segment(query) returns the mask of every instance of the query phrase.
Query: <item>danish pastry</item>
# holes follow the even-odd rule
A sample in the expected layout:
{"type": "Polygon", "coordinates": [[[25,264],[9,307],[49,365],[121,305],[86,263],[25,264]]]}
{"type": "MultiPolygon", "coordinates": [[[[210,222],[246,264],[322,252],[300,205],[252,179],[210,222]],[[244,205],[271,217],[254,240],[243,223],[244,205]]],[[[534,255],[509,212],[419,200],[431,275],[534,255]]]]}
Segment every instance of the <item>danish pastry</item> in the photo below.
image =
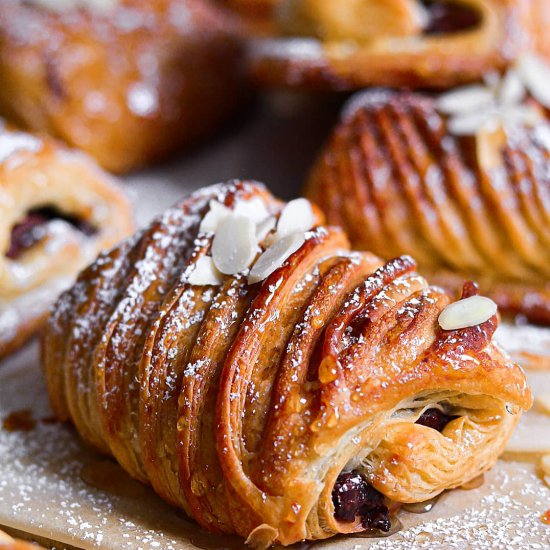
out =
{"type": "Polygon", "coordinates": [[[0,112],[29,128],[51,134],[88,153],[108,170],[121,173],[152,163],[182,147],[192,145],[209,135],[233,113],[242,100],[244,92],[240,30],[233,14],[205,0],[86,0],[57,3],[46,0],[5,0],[0,3],[0,112]]]}
{"type": "Polygon", "coordinates": [[[544,0],[340,0],[286,0],[280,11],[281,33],[289,35],[261,41],[251,51],[252,72],[257,80],[268,85],[282,85],[302,88],[351,90],[373,85],[416,88],[440,88],[477,80],[488,71],[502,69],[526,50],[550,55],[550,44],[546,30],[550,19],[550,4],[544,0]]]}
{"type": "Polygon", "coordinates": [[[324,539],[336,534],[389,529],[399,504],[423,501],[474,478],[494,464],[530,398],[523,372],[490,341],[497,324],[496,307],[488,298],[476,297],[475,284],[465,285],[463,302],[455,302],[416,274],[413,259],[403,256],[385,264],[373,254],[351,252],[342,230],[323,226],[319,212],[304,198],[283,205],[258,184],[237,181],[199,191],[163,214],[150,227],[97,259],[55,305],[42,341],[43,362],[52,406],[59,418],[72,420],[82,436],[104,452],[112,454],[131,475],[150,484],[164,499],[182,508],[203,527],[217,533],[238,533],[254,546],[264,547],[276,541],[286,545],[304,539],[324,539]]]}
{"type": "MultiPolygon", "coordinates": [[[[342,225],[347,231],[354,246],[389,257],[404,253],[415,255],[421,269],[432,281],[454,291],[458,290],[464,278],[475,278],[484,294],[492,297],[504,312],[523,315],[533,322],[550,324],[550,183],[547,167],[550,157],[550,127],[540,106],[530,98],[517,103],[503,98],[499,107],[491,98],[491,91],[481,86],[472,86],[445,95],[440,98],[411,93],[374,90],[359,94],[349,105],[342,120],[313,169],[305,193],[326,212],[329,222],[342,225]],[[456,115],[446,114],[450,110],[465,111],[456,115]],[[472,113],[467,113],[468,103],[472,104],[472,113]]],[[[525,91],[510,72],[499,85],[504,95],[523,97],[525,91]]]]}
{"type": "Polygon", "coordinates": [[[63,148],[52,141],[2,127],[0,131],[0,358],[13,350],[35,332],[45,319],[48,308],[62,291],[71,285],[78,271],[92,260],[100,250],[112,246],[133,230],[129,204],[115,184],[91,161],[83,155],[63,148]]]}

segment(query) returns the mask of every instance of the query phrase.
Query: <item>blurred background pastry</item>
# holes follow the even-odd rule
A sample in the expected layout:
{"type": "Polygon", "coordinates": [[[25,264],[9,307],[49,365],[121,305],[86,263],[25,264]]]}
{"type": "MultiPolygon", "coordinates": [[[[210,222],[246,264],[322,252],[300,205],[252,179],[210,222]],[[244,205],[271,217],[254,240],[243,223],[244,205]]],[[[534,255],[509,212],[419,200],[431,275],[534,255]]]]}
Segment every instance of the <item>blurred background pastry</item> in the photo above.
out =
{"type": "Polygon", "coordinates": [[[546,31],[550,22],[550,4],[543,0],[340,0],[283,0],[277,13],[281,36],[259,42],[251,51],[252,71],[257,81],[269,85],[328,90],[351,90],[373,85],[440,88],[477,80],[488,71],[502,69],[526,50],[550,55],[550,40],[546,31]]]}
{"type": "Polygon", "coordinates": [[[3,0],[0,5],[0,113],[31,129],[49,133],[92,155],[108,170],[121,173],[145,166],[166,156],[182,147],[188,147],[209,136],[234,113],[246,94],[242,66],[242,38],[239,23],[230,11],[208,0],[68,0],[61,2],[45,0],[3,0]]]}
{"type": "Polygon", "coordinates": [[[0,131],[0,359],[23,343],[40,327],[50,305],[65,288],[71,285],[76,274],[95,257],[100,250],[113,246],[132,231],[133,225],[129,203],[115,182],[83,154],[65,149],[51,140],[2,127],[0,131]]]}
{"type": "MultiPolygon", "coordinates": [[[[528,58],[503,78],[484,85],[473,85],[439,96],[383,90],[360,92],[346,107],[341,121],[315,165],[307,186],[306,195],[324,210],[330,223],[342,225],[347,231],[354,246],[388,257],[411,252],[419,262],[420,269],[434,281],[455,291],[461,288],[463,280],[470,278],[480,282],[482,292],[492,297],[504,312],[523,315],[533,322],[550,324],[550,180],[547,166],[550,161],[550,125],[544,117],[545,109],[526,92],[537,60],[528,58]]],[[[545,95],[530,87],[542,100],[545,95]]]]}

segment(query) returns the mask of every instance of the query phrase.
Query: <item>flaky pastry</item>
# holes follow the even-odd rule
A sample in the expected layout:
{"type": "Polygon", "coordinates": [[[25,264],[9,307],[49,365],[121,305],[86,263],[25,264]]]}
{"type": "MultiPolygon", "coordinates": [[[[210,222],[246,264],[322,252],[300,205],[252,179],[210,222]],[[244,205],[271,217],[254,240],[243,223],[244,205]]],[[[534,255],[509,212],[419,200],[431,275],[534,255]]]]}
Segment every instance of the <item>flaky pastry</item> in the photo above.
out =
{"type": "MultiPolygon", "coordinates": [[[[523,372],[490,341],[498,320],[491,312],[479,325],[444,331],[437,320],[451,299],[416,273],[413,259],[403,256],[386,264],[370,253],[351,252],[342,230],[321,225],[319,214],[302,199],[283,206],[256,183],[234,182],[196,192],[155,220],[150,227],[99,258],[57,302],[43,337],[43,362],[52,406],[60,419],[71,419],[85,440],[113,456],[134,477],[148,483],[162,496],[212,532],[239,534],[258,547],[376,529],[388,531],[399,504],[421,502],[476,477],[495,463],[522,412],[531,403],[523,372]],[[252,218],[260,244],[259,257],[240,273],[221,276],[209,262],[223,269],[242,256],[252,218]],[[220,257],[217,244],[228,229],[236,230],[233,249],[220,257]],[[257,214],[263,210],[278,223],[266,223],[257,214]]],[[[465,297],[476,293],[473,285],[465,285],[465,297]]]]}
{"type": "Polygon", "coordinates": [[[129,234],[133,229],[130,205],[114,181],[97,167],[91,160],[80,153],[68,150],[51,140],[2,127],[0,129],[0,359],[27,339],[44,321],[48,308],[62,291],[72,284],[77,273],[94,258],[100,250],[110,247],[129,234]]]}
{"type": "Polygon", "coordinates": [[[550,324],[550,183],[547,167],[550,157],[550,128],[539,107],[532,100],[509,111],[504,107],[501,116],[515,115],[504,126],[484,127],[462,134],[464,123],[483,121],[480,115],[493,112],[491,106],[481,107],[476,114],[451,119],[437,110],[437,98],[417,94],[375,90],[362,93],[352,100],[341,121],[313,169],[306,190],[307,196],[324,210],[330,223],[344,226],[354,247],[371,250],[385,257],[411,253],[430,280],[456,292],[466,277],[478,282],[483,293],[492,297],[504,312],[524,315],[533,322],[550,324]],[[513,118],[522,113],[535,118],[526,122],[513,118]]]}
{"type": "Polygon", "coordinates": [[[240,31],[231,13],[206,0],[126,0],[65,2],[57,9],[55,0],[3,0],[0,5],[0,112],[25,126],[60,138],[95,157],[103,167],[116,172],[125,172],[151,163],[185,146],[190,146],[209,135],[234,112],[244,95],[240,31]],[[92,9],[95,4],[107,5],[102,9],[92,9]]]}
{"type": "Polygon", "coordinates": [[[280,9],[280,25],[283,36],[259,42],[251,51],[252,72],[257,80],[265,84],[318,89],[355,89],[373,85],[419,87],[445,87],[476,80],[489,71],[502,69],[525,51],[533,51],[548,56],[550,51],[547,29],[550,21],[550,4],[544,0],[287,0],[280,9]]]}

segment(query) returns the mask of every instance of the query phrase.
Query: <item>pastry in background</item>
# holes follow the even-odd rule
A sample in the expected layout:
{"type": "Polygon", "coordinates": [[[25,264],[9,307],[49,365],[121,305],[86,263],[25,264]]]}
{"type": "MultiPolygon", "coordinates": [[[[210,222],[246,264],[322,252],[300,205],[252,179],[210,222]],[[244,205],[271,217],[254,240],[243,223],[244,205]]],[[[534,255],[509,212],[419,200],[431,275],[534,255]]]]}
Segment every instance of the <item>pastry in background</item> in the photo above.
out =
{"type": "Polygon", "coordinates": [[[72,284],[78,272],[94,258],[100,250],[111,247],[131,232],[133,227],[130,205],[114,181],[81,153],[67,150],[51,140],[1,127],[0,132],[0,359],[23,343],[42,325],[49,307],[63,290],[72,284]]]}
{"type": "Polygon", "coordinates": [[[241,35],[234,14],[206,0],[73,0],[61,2],[45,0],[3,0],[0,5],[0,113],[29,128],[51,134],[90,154],[106,169],[120,173],[148,165],[184,147],[188,147],[209,136],[235,112],[247,90],[243,80],[241,35]]]}
{"type": "Polygon", "coordinates": [[[345,227],[354,246],[389,258],[405,253],[411,253],[419,263],[420,271],[438,284],[458,293],[465,278],[478,281],[482,293],[495,300],[503,312],[522,315],[532,322],[550,325],[550,125],[545,118],[544,108],[533,97],[550,106],[550,69],[531,55],[501,79],[490,77],[487,83],[460,88],[438,97],[406,92],[375,90],[360,93],[350,101],[337,128],[313,168],[305,192],[326,214],[329,222],[345,227]]]}
{"type": "Polygon", "coordinates": [[[251,50],[252,74],[263,84],[325,90],[351,90],[374,85],[416,88],[441,88],[477,80],[488,71],[502,69],[526,50],[550,56],[550,39],[547,30],[550,23],[550,3],[543,0],[283,0],[279,13],[280,33],[286,35],[258,42],[251,50]]]}
{"type": "Polygon", "coordinates": [[[72,421],[84,439],[114,457],[134,477],[151,484],[158,494],[187,513],[209,532],[241,534],[252,547],[266,548],[275,541],[287,545],[305,539],[325,539],[340,533],[387,532],[396,529],[395,514],[404,503],[425,502],[446,490],[461,486],[494,465],[531,397],[522,371],[490,341],[497,325],[496,304],[477,294],[474,284],[465,284],[462,301],[451,303],[450,297],[417,274],[411,257],[401,257],[386,264],[373,254],[352,252],[342,229],[323,226],[319,212],[304,198],[281,204],[258,184],[237,181],[200,190],[160,216],[144,231],[102,256],[84,272],[53,308],[42,343],[43,362],[51,404],[60,419],[72,421]]]}

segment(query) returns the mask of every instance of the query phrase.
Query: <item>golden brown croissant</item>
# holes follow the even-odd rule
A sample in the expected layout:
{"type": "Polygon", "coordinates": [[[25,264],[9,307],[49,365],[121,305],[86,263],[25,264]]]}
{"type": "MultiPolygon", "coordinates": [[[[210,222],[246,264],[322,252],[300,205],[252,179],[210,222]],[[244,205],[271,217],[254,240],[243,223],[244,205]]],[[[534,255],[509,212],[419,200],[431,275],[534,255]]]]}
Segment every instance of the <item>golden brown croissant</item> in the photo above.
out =
{"type": "MultiPolygon", "coordinates": [[[[342,230],[319,225],[320,217],[303,198],[283,205],[256,183],[234,182],[201,190],[163,214],[150,227],[99,258],[57,302],[43,337],[43,362],[52,406],[59,418],[72,420],[85,440],[113,455],[130,474],[145,482],[211,532],[238,533],[254,545],[284,544],[377,528],[387,532],[398,504],[424,501],[479,475],[493,465],[531,397],[522,371],[490,341],[498,321],[486,298],[471,296],[466,321],[444,292],[429,285],[415,271],[413,260],[404,256],[385,264],[372,254],[351,252],[342,230]]],[[[465,285],[465,297],[476,293],[473,285],[465,285]]]]}
{"type": "Polygon", "coordinates": [[[252,72],[257,80],[266,84],[319,89],[355,89],[373,85],[417,87],[445,87],[476,80],[489,71],[502,69],[527,50],[550,56],[550,43],[547,30],[550,19],[550,4],[544,0],[287,0],[280,11],[280,28],[290,36],[262,41],[251,52],[252,72]]]}
{"type": "Polygon", "coordinates": [[[128,235],[134,229],[129,203],[116,184],[89,159],[80,153],[68,150],[51,140],[6,128],[0,125],[0,359],[30,337],[44,321],[48,308],[62,291],[72,284],[77,273],[94,258],[100,250],[110,247],[128,235]]]}
{"type": "MultiPolygon", "coordinates": [[[[476,107],[474,113],[450,117],[440,112],[437,98],[416,94],[371,90],[354,99],[311,173],[305,194],[324,210],[330,223],[342,225],[347,231],[353,245],[387,257],[409,252],[418,260],[420,268],[433,281],[456,291],[465,278],[474,278],[480,285],[481,291],[494,299],[502,310],[514,314],[521,313],[534,322],[550,324],[550,183],[547,167],[550,157],[550,127],[534,103],[496,108],[490,105],[476,107]],[[475,128],[479,123],[492,122],[492,112],[511,125],[475,128]]],[[[468,95],[485,95],[482,87],[474,87],[446,96],[463,108],[468,95]]]]}
{"type": "Polygon", "coordinates": [[[3,0],[0,5],[0,112],[29,128],[49,133],[90,154],[111,171],[124,172],[149,164],[184,146],[192,145],[208,135],[232,114],[241,101],[245,87],[242,77],[242,41],[239,30],[231,14],[204,0],[114,0],[102,3],[113,5],[105,10],[75,9],[75,5],[85,5],[87,0],[54,12],[55,2],[50,2],[51,10],[41,7],[45,0],[3,0]]]}

